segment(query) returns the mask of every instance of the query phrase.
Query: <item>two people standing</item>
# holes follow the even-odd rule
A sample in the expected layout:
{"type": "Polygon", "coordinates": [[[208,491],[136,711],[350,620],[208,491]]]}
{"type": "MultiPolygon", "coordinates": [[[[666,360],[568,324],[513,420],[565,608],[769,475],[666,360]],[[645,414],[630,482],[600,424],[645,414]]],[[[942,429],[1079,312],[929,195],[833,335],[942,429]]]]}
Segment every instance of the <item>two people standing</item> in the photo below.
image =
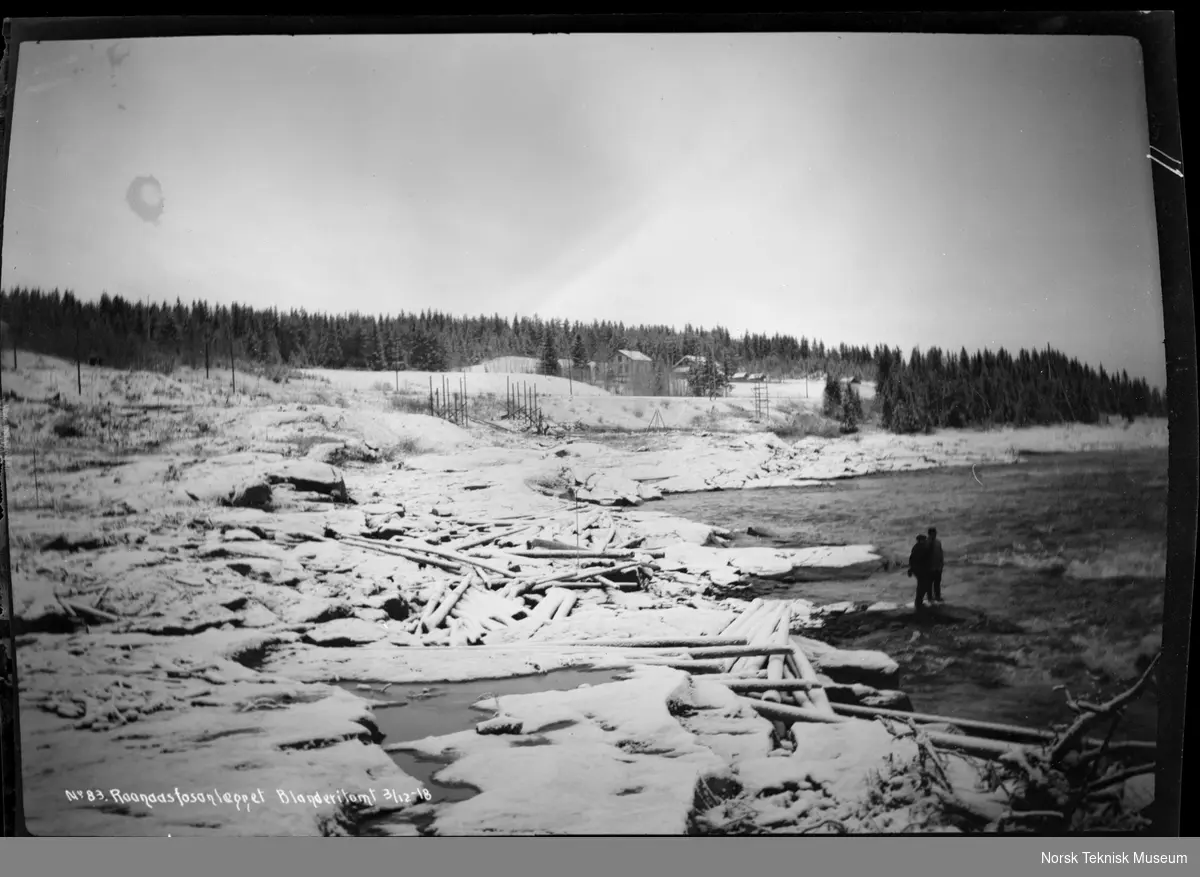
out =
{"type": "Polygon", "coordinates": [[[908,577],[917,579],[917,587],[915,603],[915,609],[919,611],[927,598],[931,604],[944,602],[941,595],[941,583],[944,564],[944,555],[941,542],[937,539],[937,528],[930,528],[927,534],[919,534],[910,554],[908,572],[908,577]]]}

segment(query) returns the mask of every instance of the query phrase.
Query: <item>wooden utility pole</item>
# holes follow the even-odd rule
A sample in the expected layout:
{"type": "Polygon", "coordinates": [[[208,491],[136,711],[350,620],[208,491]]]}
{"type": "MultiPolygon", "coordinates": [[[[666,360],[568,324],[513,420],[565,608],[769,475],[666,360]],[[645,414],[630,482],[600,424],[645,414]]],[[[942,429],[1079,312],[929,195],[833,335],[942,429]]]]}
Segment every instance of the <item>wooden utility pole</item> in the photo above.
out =
{"type": "Polygon", "coordinates": [[[82,315],[82,306],[77,304],[76,313],[75,352],[77,371],[77,387],[78,393],[82,398],[81,369],[81,361],[80,342],[82,315]]]}
{"type": "Polygon", "coordinates": [[[236,395],[236,368],[234,354],[234,330],[231,322],[229,333],[230,361],[231,367],[231,381],[232,393],[236,395]]]}

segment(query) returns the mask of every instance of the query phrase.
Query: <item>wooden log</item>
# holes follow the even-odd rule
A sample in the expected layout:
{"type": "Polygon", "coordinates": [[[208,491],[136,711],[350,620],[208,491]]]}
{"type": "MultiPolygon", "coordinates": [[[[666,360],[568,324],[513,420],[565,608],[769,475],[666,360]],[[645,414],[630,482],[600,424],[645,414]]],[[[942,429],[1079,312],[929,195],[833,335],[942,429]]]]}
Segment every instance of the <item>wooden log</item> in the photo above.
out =
{"type": "Polygon", "coordinates": [[[534,609],[525,621],[517,627],[518,632],[527,637],[532,637],[544,624],[548,622],[561,603],[567,592],[561,589],[551,589],[534,609]]]}
{"type": "MultiPolygon", "coordinates": [[[[529,539],[527,544],[529,550],[570,551],[577,550],[578,546],[573,544],[555,539],[550,539],[539,537],[529,539]]],[[[548,530],[541,531],[543,536],[549,534],[548,530]]]]}
{"type": "Polygon", "coordinates": [[[459,552],[447,550],[431,546],[406,542],[402,542],[398,545],[403,549],[415,552],[422,552],[446,559],[460,565],[473,565],[481,569],[506,578],[514,578],[514,574],[504,569],[497,567],[475,558],[470,557],[459,552]]]}
{"type": "Polygon", "coordinates": [[[459,622],[468,625],[471,629],[479,628],[481,638],[484,632],[493,632],[506,630],[508,626],[501,622],[486,616],[481,616],[461,614],[460,607],[456,606],[450,613],[450,618],[456,618],[459,622]]]}
{"type": "MultiPolygon", "coordinates": [[[[807,681],[816,682],[817,676],[802,648],[789,636],[789,640],[793,648],[792,657],[800,678],[807,681]]],[[[808,693],[808,697],[815,709],[826,715],[833,715],[833,710],[826,694],[823,689],[813,688],[808,693]]]]}
{"type": "Polygon", "coordinates": [[[723,662],[713,661],[677,659],[666,656],[644,657],[637,656],[629,658],[629,663],[634,664],[656,666],[665,666],[697,674],[720,673],[723,669],[723,662]]]}
{"type": "Polygon", "coordinates": [[[447,588],[447,584],[443,582],[438,584],[427,601],[419,620],[419,625],[423,626],[438,608],[445,595],[447,588]]]}
{"type": "Polygon", "coordinates": [[[484,636],[489,632],[488,628],[477,620],[469,619],[464,622],[468,629],[469,641],[472,645],[481,643],[484,636]]]}
{"type": "Polygon", "coordinates": [[[730,636],[741,633],[741,629],[745,626],[746,620],[751,613],[759,611],[766,602],[761,598],[757,598],[744,609],[736,614],[734,619],[721,631],[721,635],[730,636]]]}
{"type": "Polygon", "coordinates": [[[463,595],[452,609],[450,614],[462,620],[469,620],[489,630],[501,628],[508,626],[503,619],[494,619],[490,610],[478,597],[478,592],[473,586],[463,595]]]}
{"type": "Polygon", "coordinates": [[[461,582],[452,588],[442,604],[425,622],[425,629],[431,633],[442,624],[457,601],[467,589],[471,583],[469,578],[464,578],[461,582]]]}
{"type": "Polygon", "coordinates": [[[448,547],[456,551],[464,551],[514,536],[531,529],[532,525],[528,524],[522,526],[479,536],[455,543],[451,543],[448,547]]]}
{"type": "Polygon", "coordinates": [[[742,698],[748,703],[762,716],[773,721],[781,721],[786,723],[805,722],[828,723],[840,723],[856,720],[851,718],[834,715],[829,715],[813,710],[803,709],[793,706],[770,702],[755,698],[742,698]]]}
{"type": "MultiPolygon", "coordinates": [[[[998,758],[1013,752],[1027,751],[1037,746],[940,732],[924,731],[933,745],[987,758],[998,758]]],[[[765,718],[786,721],[803,721],[827,723],[838,723],[863,720],[854,717],[827,714],[814,710],[807,710],[752,698],[744,699],[765,718]]]]}
{"type": "Polygon", "coordinates": [[[515,600],[509,600],[494,592],[488,590],[480,592],[479,596],[481,601],[486,605],[493,616],[507,622],[513,621],[518,614],[528,614],[525,605],[515,600]]]}
{"type": "Polygon", "coordinates": [[[644,552],[634,551],[600,551],[588,549],[567,549],[551,550],[534,548],[509,551],[509,553],[518,557],[533,559],[560,559],[565,560],[584,559],[628,560],[644,552]]]}
{"type": "Polygon", "coordinates": [[[455,573],[462,573],[461,566],[434,557],[385,544],[375,543],[371,540],[359,537],[345,536],[337,541],[357,547],[407,559],[419,564],[431,566],[455,573]]]}
{"type": "MultiPolygon", "coordinates": [[[[751,644],[759,644],[771,641],[774,636],[774,632],[781,622],[785,612],[790,614],[790,604],[767,604],[772,607],[766,614],[755,620],[753,628],[745,632],[748,640],[751,644]]],[[[742,672],[761,669],[766,663],[765,656],[756,655],[737,658],[729,667],[728,672],[742,672]]]]}
{"type": "MultiPolygon", "coordinates": [[[[832,704],[833,712],[850,716],[867,718],[882,717],[895,719],[902,722],[910,720],[917,724],[950,724],[965,730],[975,731],[979,736],[995,735],[1002,737],[1015,737],[1048,742],[1058,738],[1053,732],[1034,728],[930,714],[905,712],[882,708],[843,704],[832,704]]],[[[1111,749],[1118,746],[1154,751],[1157,743],[1145,741],[1116,741],[1108,743],[1111,749]]],[[[1085,742],[1095,746],[1103,745],[1103,741],[1094,739],[1085,742]]]]}
{"type": "Polygon", "coordinates": [[[739,616],[733,623],[729,625],[723,633],[729,634],[735,632],[739,635],[745,635],[767,616],[772,610],[773,604],[767,602],[761,598],[756,598],[739,616]]]}
{"type": "Polygon", "coordinates": [[[122,616],[99,609],[83,602],[75,601],[59,598],[59,601],[67,608],[79,614],[91,616],[92,618],[110,622],[117,622],[123,620],[122,616]]]}
{"type": "Polygon", "coordinates": [[[710,680],[719,682],[737,693],[750,693],[774,691],[807,691],[813,688],[820,688],[822,684],[799,679],[789,679],[771,680],[767,678],[758,679],[749,677],[724,675],[710,680]]]}
{"type": "MultiPolygon", "coordinates": [[[[783,655],[790,652],[792,646],[759,641],[760,642],[743,645],[687,648],[688,656],[695,658],[724,658],[728,657],[745,658],[761,658],[764,665],[768,657],[774,655],[783,655]]],[[[756,667],[751,669],[760,669],[756,667]]]]}
{"type": "MultiPolygon", "coordinates": [[[[775,644],[789,648],[787,652],[780,652],[769,656],[766,669],[768,681],[779,682],[784,681],[785,669],[785,655],[790,652],[790,642],[788,642],[788,630],[786,625],[782,625],[776,629],[775,644]]],[[[783,698],[780,689],[770,689],[764,693],[763,698],[777,702],[782,702],[783,698]]]]}
{"type": "Polygon", "coordinates": [[[583,644],[600,647],[611,648],[658,649],[664,648],[679,649],[689,649],[710,646],[743,646],[747,644],[744,638],[733,637],[643,637],[625,639],[613,638],[581,641],[581,643],[564,643],[564,645],[576,645],[583,644]]]}
{"type": "Polygon", "coordinates": [[[568,588],[582,590],[608,588],[623,590],[640,590],[642,586],[636,582],[613,582],[600,576],[595,576],[596,581],[579,581],[575,582],[561,581],[556,583],[555,587],[568,588]]]}
{"type": "Polygon", "coordinates": [[[448,627],[450,635],[449,640],[450,647],[466,646],[470,644],[470,638],[462,623],[457,619],[448,619],[448,627]]]}
{"type": "Polygon", "coordinates": [[[574,607],[578,599],[578,593],[574,591],[567,591],[559,605],[553,613],[552,620],[557,621],[563,620],[567,618],[574,607]]]}
{"type": "Polygon", "coordinates": [[[610,574],[624,571],[640,566],[636,561],[611,567],[594,567],[574,572],[563,573],[530,583],[526,586],[526,590],[542,590],[560,582],[577,581],[599,574],[610,574]]]}

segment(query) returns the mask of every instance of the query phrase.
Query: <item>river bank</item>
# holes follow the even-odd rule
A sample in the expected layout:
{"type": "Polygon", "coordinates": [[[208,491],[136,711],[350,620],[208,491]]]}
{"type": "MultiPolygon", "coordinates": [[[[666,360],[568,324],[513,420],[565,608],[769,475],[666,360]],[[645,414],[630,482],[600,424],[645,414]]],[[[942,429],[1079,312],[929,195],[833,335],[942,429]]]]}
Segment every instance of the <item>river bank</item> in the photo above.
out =
{"type": "MultiPolygon", "coordinates": [[[[34,834],[357,834],[369,823],[383,833],[681,833],[694,829],[696,813],[723,807],[715,790],[734,777],[750,823],[783,831],[827,811],[852,822],[869,772],[888,754],[909,759],[912,744],[889,736],[879,723],[791,727],[808,743],[780,750],[770,723],[719,684],[666,666],[635,666],[628,649],[584,647],[587,640],[629,637],[692,638],[718,636],[749,604],[727,589],[749,579],[819,582],[867,576],[890,559],[870,542],[783,547],[739,544],[731,529],[654,510],[660,496],[699,491],[806,485],[855,476],[1017,460],[1021,450],[1165,447],[1165,423],[902,437],[869,433],[853,438],[784,440],[770,434],[649,432],[540,437],[478,425],[468,430],[351,395],[343,405],[321,403],[321,386],[261,387],[225,400],[210,381],[90,371],[107,405],[81,409],[64,400],[53,369],[29,369],[7,407],[13,435],[8,484],[17,615],[26,821],[34,834]],[[572,691],[513,694],[500,706],[536,744],[470,731],[408,742],[428,757],[457,756],[439,779],[469,784],[482,792],[430,813],[418,780],[384,751],[373,702],[338,683],[431,683],[498,678],[583,667],[625,668],[628,677],[572,691]],[[589,559],[534,555],[541,545],[629,554],[596,587],[552,587],[575,597],[535,627],[527,621],[538,605],[507,585],[569,574],[589,559]],[[447,615],[429,630],[429,611],[479,563],[481,584],[519,609],[486,631],[447,615]],[[771,776],[785,762],[804,776],[777,789],[771,776]],[[431,548],[472,558],[468,566],[439,566],[431,548]],[[575,768],[605,764],[591,781],[575,768]],[[414,544],[407,557],[379,549],[414,544]]],[[[811,632],[822,602],[796,584],[787,608],[793,632],[811,632]]]]}

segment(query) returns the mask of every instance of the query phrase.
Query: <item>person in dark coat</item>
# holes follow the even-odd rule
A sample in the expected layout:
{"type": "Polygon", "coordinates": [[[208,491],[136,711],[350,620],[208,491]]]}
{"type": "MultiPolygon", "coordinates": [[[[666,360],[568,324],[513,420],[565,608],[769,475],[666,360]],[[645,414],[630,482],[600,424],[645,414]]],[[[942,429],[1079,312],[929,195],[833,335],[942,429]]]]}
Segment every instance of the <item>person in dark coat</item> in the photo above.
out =
{"type": "Polygon", "coordinates": [[[942,603],[941,588],[942,575],[944,566],[944,556],[942,544],[938,539],[936,527],[928,529],[929,561],[931,588],[931,602],[942,603]]]}
{"type": "Polygon", "coordinates": [[[923,608],[924,600],[930,593],[931,579],[929,563],[929,545],[926,534],[919,534],[910,554],[909,565],[907,573],[910,578],[916,577],[917,587],[915,602],[915,609],[919,611],[923,608]]]}

